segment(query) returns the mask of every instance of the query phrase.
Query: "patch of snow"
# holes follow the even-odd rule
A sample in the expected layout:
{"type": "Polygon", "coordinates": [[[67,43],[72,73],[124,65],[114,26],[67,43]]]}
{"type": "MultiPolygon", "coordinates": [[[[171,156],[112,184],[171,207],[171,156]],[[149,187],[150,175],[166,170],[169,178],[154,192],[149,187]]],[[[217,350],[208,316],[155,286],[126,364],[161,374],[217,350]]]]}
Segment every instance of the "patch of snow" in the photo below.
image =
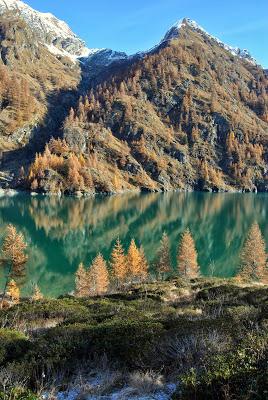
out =
{"type": "Polygon", "coordinates": [[[49,51],[53,54],[58,55],[65,55],[63,50],[61,50],[55,46],[51,44],[45,44],[45,45],[49,51]]]}
{"type": "Polygon", "coordinates": [[[112,50],[109,55],[108,59],[114,61],[112,60],[126,59],[128,56],[127,57],[125,53],[117,52],[112,50]]]}
{"type": "Polygon", "coordinates": [[[0,0],[0,10],[2,11],[13,10],[17,11],[20,15],[33,25],[39,26],[44,29],[48,32],[52,32],[58,36],[65,38],[69,38],[71,36],[76,36],[65,22],[58,19],[50,13],[45,13],[39,12],[35,10],[20,0],[0,0]]]}
{"type": "Polygon", "coordinates": [[[106,49],[89,49],[85,44],[77,35],[73,33],[69,26],[63,21],[57,18],[52,13],[43,13],[35,10],[20,0],[0,0],[0,15],[8,11],[14,11],[27,23],[36,34],[41,43],[43,43],[52,54],[56,55],[67,56],[75,63],[78,59],[82,62],[98,54],[101,54],[102,62],[103,65],[108,65],[114,61],[127,58],[126,54],[106,49]]]}
{"type": "Polygon", "coordinates": [[[85,63],[89,63],[92,61],[96,64],[102,66],[108,66],[114,62],[116,61],[127,60],[131,58],[133,56],[128,56],[126,53],[114,51],[110,49],[93,49],[92,53],[91,51],[88,57],[80,58],[80,62],[85,63]]]}
{"type": "MultiPolygon", "coordinates": [[[[103,379],[102,374],[90,379],[85,383],[82,386],[74,387],[65,392],[59,392],[56,396],[57,400],[74,400],[81,396],[87,400],[120,400],[124,399],[133,400],[170,400],[175,392],[177,388],[176,384],[172,383],[167,383],[162,389],[155,391],[157,392],[141,395],[135,394],[135,390],[130,386],[126,385],[122,388],[114,388],[113,392],[108,394],[93,394],[95,389],[96,392],[100,388],[103,383],[103,379]],[[90,389],[87,395],[87,389],[90,389]],[[84,387],[85,391],[82,391],[84,387]],[[92,394],[89,394],[91,390],[92,394]]],[[[48,394],[45,394],[42,396],[44,400],[48,400],[48,394]]]]}
{"type": "Polygon", "coordinates": [[[211,35],[202,27],[195,21],[188,18],[184,18],[175,23],[168,31],[160,43],[161,44],[179,37],[180,29],[185,26],[188,26],[197,31],[201,33],[207,37],[211,40],[215,41],[218,45],[222,47],[233,55],[243,59],[245,59],[255,65],[257,65],[256,60],[250,55],[249,51],[245,49],[241,50],[241,49],[237,47],[233,47],[226,44],[213,35],[211,35]]]}
{"type": "Polygon", "coordinates": [[[53,14],[40,12],[35,10],[20,0],[0,0],[0,15],[8,11],[13,11],[17,12],[19,16],[25,20],[28,25],[32,28],[40,42],[46,45],[51,54],[69,56],[75,63],[78,59],[83,63],[90,59],[94,56],[98,55],[99,59],[101,65],[106,66],[117,60],[124,60],[136,58],[142,58],[160,47],[164,43],[179,37],[180,31],[183,26],[188,26],[209,38],[228,51],[233,55],[246,60],[256,65],[256,61],[246,49],[241,49],[227,45],[207,32],[199,25],[194,21],[188,18],[181,19],[170,28],[160,43],[147,51],[137,53],[129,56],[123,52],[119,52],[108,49],[89,49],[85,44],[70,28],[65,22],[55,17],[53,14]]]}
{"type": "Polygon", "coordinates": [[[35,10],[20,0],[0,0],[0,14],[10,11],[16,12],[35,32],[40,41],[49,46],[54,46],[48,48],[55,54],[55,48],[66,51],[66,54],[78,57],[87,55],[91,51],[86,47],[84,42],[75,34],[72,31],[68,25],[63,21],[57,18],[52,13],[43,13],[35,10]]]}
{"type": "Polygon", "coordinates": [[[83,52],[80,53],[82,54],[78,57],[84,58],[82,57],[88,57],[97,53],[103,50],[104,49],[92,48],[94,49],[85,48],[83,52]]]}
{"type": "Polygon", "coordinates": [[[68,57],[75,63],[78,59],[83,58],[87,58],[99,52],[101,50],[99,49],[89,49],[85,47],[81,54],[77,55],[70,54],[69,52],[63,49],[60,49],[52,44],[45,44],[45,45],[50,52],[55,55],[63,56],[68,57]]]}

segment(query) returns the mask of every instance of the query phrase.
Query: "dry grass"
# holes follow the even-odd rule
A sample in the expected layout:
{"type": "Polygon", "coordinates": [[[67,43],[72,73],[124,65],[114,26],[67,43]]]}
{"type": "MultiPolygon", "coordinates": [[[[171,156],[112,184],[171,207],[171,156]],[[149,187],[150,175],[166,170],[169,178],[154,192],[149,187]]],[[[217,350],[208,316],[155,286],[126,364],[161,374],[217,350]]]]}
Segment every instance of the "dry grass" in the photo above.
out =
{"type": "Polygon", "coordinates": [[[164,388],[164,377],[158,373],[153,371],[148,371],[144,372],[136,371],[138,372],[134,372],[129,375],[128,383],[129,387],[133,390],[134,393],[138,395],[151,394],[164,388]]]}
{"type": "Polygon", "coordinates": [[[190,368],[202,365],[204,359],[211,354],[216,354],[220,353],[228,347],[229,342],[229,338],[216,330],[212,330],[211,332],[200,332],[196,334],[191,334],[182,337],[179,335],[171,336],[162,343],[158,348],[159,356],[163,361],[164,363],[168,363],[176,369],[180,371],[187,370],[190,368]]]}

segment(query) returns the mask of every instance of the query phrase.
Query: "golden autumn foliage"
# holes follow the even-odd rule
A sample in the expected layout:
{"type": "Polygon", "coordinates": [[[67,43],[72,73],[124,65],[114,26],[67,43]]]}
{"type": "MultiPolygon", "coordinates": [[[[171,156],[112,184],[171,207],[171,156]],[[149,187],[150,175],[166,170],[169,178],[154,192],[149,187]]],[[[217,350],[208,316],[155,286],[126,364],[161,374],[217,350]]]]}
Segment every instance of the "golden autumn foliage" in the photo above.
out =
{"type": "Polygon", "coordinates": [[[141,269],[140,276],[141,281],[145,281],[148,277],[149,273],[149,266],[144,250],[143,246],[141,246],[139,250],[140,254],[140,262],[141,264],[140,271],[141,269]]]}
{"type": "Polygon", "coordinates": [[[110,266],[111,264],[113,278],[115,279],[117,285],[120,285],[120,283],[123,283],[127,276],[128,271],[127,266],[127,259],[124,253],[124,250],[120,241],[119,238],[118,238],[115,244],[112,252],[111,257],[110,266]]]}
{"type": "Polygon", "coordinates": [[[11,132],[21,127],[31,119],[37,110],[37,102],[30,90],[29,82],[23,77],[12,71],[4,65],[0,65],[0,103],[5,106],[0,108],[0,119],[2,124],[5,120],[5,132],[11,132]],[[4,117],[9,114],[13,118],[6,118],[4,117]]]}
{"type": "Polygon", "coordinates": [[[118,237],[111,254],[110,264],[111,270],[109,275],[106,262],[101,254],[100,254],[94,259],[91,265],[87,270],[82,263],[79,266],[75,276],[75,296],[80,297],[84,297],[100,295],[107,293],[109,287],[114,289],[118,289],[125,285],[134,282],[132,281],[143,282],[147,279],[149,272],[149,266],[143,247],[138,248],[132,239],[127,256],[125,255],[123,247],[118,237]]]}
{"type": "Polygon", "coordinates": [[[93,182],[90,170],[91,162],[89,158],[85,158],[82,154],[71,151],[64,140],[57,139],[53,139],[47,144],[43,154],[36,154],[35,161],[31,164],[26,181],[27,186],[34,190],[42,189],[43,186],[46,181],[46,175],[49,170],[53,175],[53,176],[48,183],[50,186],[49,192],[71,192],[82,191],[85,189],[89,190],[93,188],[93,182]]]}
{"type": "Polygon", "coordinates": [[[203,187],[208,186],[214,188],[224,188],[225,184],[223,178],[223,172],[218,169],[216,169],[210,165],[208,163],[206,160],[200,162],[200,173],[203,183],[203,187]]]}
{"type": "Polygon", "coordinates": [[[33,293],[31,297],[31,299],[34,303],[34,301],[39,301],[43,299],[44,297],[38,285],[36,284],[35,286],[34,284],[33,293]]]}
{"type": "Polygon", "coordinates": [[[7,228],[7,232],[3,242],[2,251],[4,264],[8,265],[8,272],[5,285],[3,292],[1,303],[1,308],[3,305],[5,296],[8,289],[14,287],[15,292],[16,294],[16,283],[12,279],[10,282],[10,278],[14,278],[18,279],[22,278],[25,274],[25,265],[28,259],[28,257],[25,252],[27,247],[22,233],[18,233],[15,227],[10,224],[7,228]]]}
{"type": "Polygon", "coordinates": [[[148,274],[148,264],[144,251],[145,250],[141,247],[140,249],[137,247],[134,239],[132,239],[129,247],[127,256],[128,274],[130,281],[134,280],[135,281],[144,281],[146,278],[148,274]]]}
{"type": "Polygon", "coordinates": [[[107,293],[109,286],[110,282],[109,275],[106,262],[100,253],[93,261],[90,267],[86,269],[81,262],[79,266],[75,276],[75,297],[81,297],[98,296],[107,293]]]}
{"type": "Polygon", "coordinates": [[[161,240],[157,255],[157,261],[156,266],[157,270],[157,274],[162,277],[166,274],[170,272],[171,272],[171,263],[170,250],[170,246],[169,239],[166,233],[167,232],[164,232],[161,240]]]}
{"type": "MultiPolygon", "coordinates": [[[[17,147],[23,147],[28,144],[28,135],[27,131],[33,128],[34,125],[37,130],[45,121],[45,117],[49,109],[53,108],[53,113],[47,118],[51,121],[56,115],[56,120],[61,118],[59,116],[62,111],[62,104],[68,105],[68,96],[62,101],[57,100],[60,93],[68,88],[68,90],[77,88],[80,80],[80,69],[78,65],[74,66],[67,56],[60,59],[57,55],[53,54],[44,46],[39,44],[38,36],[29,24],[25,23],[19,12],[14,11],[0,15],[1,42],[1,48],[5,48],[5,55],[1,58],[0,69],[0,130],[1,134],[0,140],[8,149],[8,142],[10,142],[9,134],[15,132],[19,129],[24,128],[19,134],[20,138],[17,142],[16,138],[12,144],[17,147]]],[[[58,121],[53,120],[53,126],[57,125],[58,121]]]]}
{"type": "Polygon", "coordinates": [[[109,275],[106,262],[101,254],[99,254],[93,261],[88,271],[89,289],[89,294],[92,296],[97,296],[104,295],[108,290],[110,282],[109,277],[109,275]]]}
{"type": "Polygon", "coordinates": [[[197,189],[228,190],[232,186],[252,190],[260,181],[265,162],[261,147],[265,146],[267,110],[268,105],[267,86],[267,78],[262,69],[247,66],[238,59],[234,66],[227,52],[215,43],[209,43],[200,35],[192,32],[186,28],[187,32],[178,39],[171,42],[143,58],[117,68],[102,81],[79,99],[77,106],[71,109],[66,122],[67,131],[74,128],[79,132],[90,132],[98,146],[98,154],[102,160],[106,159],[115,170],[120,179],[115,175],[113,189],[118,191],[122,190],[122,180],[141,188],[166,190],[191,187],[197,189]],[[127,143],[129,152],[140,166],[139,173],[131,174],[132,168],[125,169],[125,162],[118,156],[115,163],[114,157],[116,153],[110,143],[103,148],[101,138],[107,130],[112,131],[113,138],[117,139],[116,148],[122,143],[127,143]],[[207,165],[200,165],[201,160],[207,165]],[[187,87],[182,83],[187,82],[187,87]]]}
{"type": "Polygon", "coordinates": [[[20,297],[20,290],[15,281],[14,280],[10,280],[7,285],[7,287],[6,292],[7,296],[11,298],[12,302],[17,303],[19,303],[20,297]]]}
{"type": "Polygon", "coordinates": [[[132,278],[139,277],[141,271],[140,260],[140,255],[139,251],[137,247],[134,239],[132,239],[129,247],[127,256],[128,270],[128,275],[132,278]]]}
{"type": "Polygon", "coordinates": [[[10,266],[11,276],[20,276],[23,272],[24,267],[28,259],[28,257],[25,252],[27,247],[24,237],[22,233],[18,233],[15,227],[10,224],[7,228],[7,233],[4,241],[2,251],[3,249],[3,256],[6,261],[10,266]]]}
{"type": "Polygon", "coordinates": [[[195,278],[199,276],[199,266],[197,260],[197,253],[194,242],[193,238],[189,229],[185,229],[187,230],[182,234],[177,257],[178,266],[179,274],[183,277],[191,279],[195,278]]]}
{"type": "Polygon", "coordinates": [[[89,294],[89,286],[88,273],[85,268],[83,264],[84,263],[80,263],[77,271],[75,277],[75,293],[76,297],[87,297],[89,294]]]}
{"type": "Polygon", "coordinates": [[[267,258],[266,247],[265,242],[258,224],[254,223],[251,227],[249,231],[248,236],[246,240],[240,255],[241,263],[239,275],[240,278],[245,280],[260,281],[267,281],[267,258]]]}

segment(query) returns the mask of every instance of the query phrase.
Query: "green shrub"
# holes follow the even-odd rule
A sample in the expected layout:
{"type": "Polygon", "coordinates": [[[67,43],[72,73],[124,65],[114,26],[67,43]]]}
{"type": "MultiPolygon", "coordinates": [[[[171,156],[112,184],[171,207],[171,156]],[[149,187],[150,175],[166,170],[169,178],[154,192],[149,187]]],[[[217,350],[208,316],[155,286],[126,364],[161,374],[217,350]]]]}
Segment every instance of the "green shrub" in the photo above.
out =
{"type": "MultiPolygon", "coordinates": [[[[240,287],[228,281],[197,279],[186,284],[179,279],[174,279],[169,281],[138,285],[127,293],[100,298],[91,298],[81,299],[66,297],[55,300],[43,300],[35,303],[24,301],[8,310],[0,310],[0,323],[6,329],[0,329],[0,368],[13,377],[14,387],[19,386],[20,381],[27,382],[28,388],[34,390],[43,373],[48,384],[53,377],[63,374],[65,383],[70,381],[77,368],[90,367],[105,354],[108,362],[120,369],[133,370],[149,369],[160,370],[165,374],[172,373],[180,382],[179,389],[181,393],[176,393],[176,399],[205,399],[209,400],[226,399],[223,391],[230,390],[231,398],[242,400],[241,393],[257,393],[259,397],[248,397],[248,399],[265,399],[267,383],[268,327],[267,317],[268,305],[266,297],[267,289],[253,286],[240,287]],[[169,301],[168,293],[178,293],[185,288],[192,295],[187,298],[169,301]],[[28,331],[28,337],[16,330],[28,331]]],[[[31,392],[17,392],[13,398],[18,399],[35,400],[31,392]]],[[[5,399],[1,392],[0,400],[5,399]]]]}
{"type": "Polygon", "coordinates": [[[39,397],[30,391],[25,389],[18,388],[14,388],[8,392],[1,392],[0,390],[0,400],[40,400],[40,397],[39,397]]]}
{"type": "Polygon", "coordinates": [[[29,349],[29,342],[25,335],[19,332],[12,330],[4,329],[0,329],[0,365],[22,357],[25,352],[29,349]]]}
{"type": "Polygon", "coordinates": [[[205,368],[200,370],[192,368],[180,378],[182,392],[176,395],[175,398],[190,399],[225,400],[226,392],[228,388],[228,397],[238,399],[265,399],[268,393],[268,367],[267,363],[268,345],[268,337],[266,333],[256,335],[250,334],[246,336],[242,343],[234,349],[223,354],[219,354],[211,358],[205,368]]]}

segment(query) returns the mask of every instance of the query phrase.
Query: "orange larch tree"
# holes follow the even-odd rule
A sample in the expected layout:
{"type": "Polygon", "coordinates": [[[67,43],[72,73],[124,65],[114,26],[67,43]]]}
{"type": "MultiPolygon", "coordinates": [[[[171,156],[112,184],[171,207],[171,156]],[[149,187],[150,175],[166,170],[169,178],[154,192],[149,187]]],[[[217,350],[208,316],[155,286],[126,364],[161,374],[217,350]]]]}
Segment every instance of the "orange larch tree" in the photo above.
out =
{"type": "Polygon", "coordinates": [[[20,297],[20,291],[15,281],[13,279],[8,282],[7,287],[6,293],[9,298],[10,296],[11,301],[16,304],[19,303],[20,297]]]}
{"type": "Polygon", "coordinates": [[[112,271],[112,275],[114,280],[117,287],[120,287],[125,280],[127,275],[127,261],[122,244],[121,244],[119,237],[116,242],[112,251],[110,264],[112,271]]]}
{"type": "Polygon", "coordinates": [[[1,303],[3,306],[3,303],[7,288],[10,278],[22,278],[25,274],[25,265],[28,259],[26,252],[27,245],[25,241],[24,237],[22,233],[18,233],[15,227],[10,224],[7,228],[7,233],[3,243],[2,251],[3,255],[4,262],[8,268],[8,272],[1,303]]]}
{"type": "Polygon", "coordinates": [[[89,296],[89,290],[90,292],[89,284],[88,273],[85,268],[83,264],[84,263],[80,263],[78,269],[76,273],[75,280],[75,296],[78,297],[85,297],[89,296]]]}
{"type": "Polygon", "coordinates": [[[141,280],[144,281],[148,278],[149,270],[149,266],[148,261],[145,254],[143,246],[141,246],[139,250],[140,256],[140,264],[141,262],[140,271],[141,271],[140,274],[141,280]]]}
{"type": "Polygon", "coordinates": [[[181,241],[179,246],[177,259],[178,265],[179,274],[184,277],[191,279],[195,278],[199,276],[199,268],[197,260],[197,252],[195,246],[194,240],[189,229],[186,229],[184,233],[182,234],[181,241]]]}
{"type": "Polygon", "coordinates": [[[129,248],[127,256],[128,272],[128,274],[130,278],[130,280],[135,280],[139,279],[142,275],[142,271],[141,258],[140,252],[136,244],[134,239],[132,239],[129,248]]]}
{"type": "Polygon", "coordinates": [[[165,274],[169,273],[171,270],[170,246],[169,239],[166,233],[167,232],[164,232],[161,239],[160,246],[157,253],[157,261],[156,265],[157,273],[159,278],[163,278],[165,274]]]}
{"type": "Polygon", "coordinates": [[[239,277],[246,280],[261,281],[267,281],[267,260],[266,245],[259,226],[256,222],[251,227],[248,234],[247,238],[245,242],[240,256],[241,262],[240,268],[239,277]]]}
{"type": "Polygon", "coordinates": [[[32,293],[31,299],[34,303],[34,301],[39,301],[43,299],[44,297],[38,285],[36,284],[33,288],[33,295],[32,293]]]}
{"type": "Polygon", "coordinates": [[[109,279],[109,275],[106,262],[101,254],[99,254],[93,261],[93,262],[88,272],[88,277],[90,289],[89,294],[92,296],[98,296],[107,293],[109,286],[110,282],[109,279]]]}

